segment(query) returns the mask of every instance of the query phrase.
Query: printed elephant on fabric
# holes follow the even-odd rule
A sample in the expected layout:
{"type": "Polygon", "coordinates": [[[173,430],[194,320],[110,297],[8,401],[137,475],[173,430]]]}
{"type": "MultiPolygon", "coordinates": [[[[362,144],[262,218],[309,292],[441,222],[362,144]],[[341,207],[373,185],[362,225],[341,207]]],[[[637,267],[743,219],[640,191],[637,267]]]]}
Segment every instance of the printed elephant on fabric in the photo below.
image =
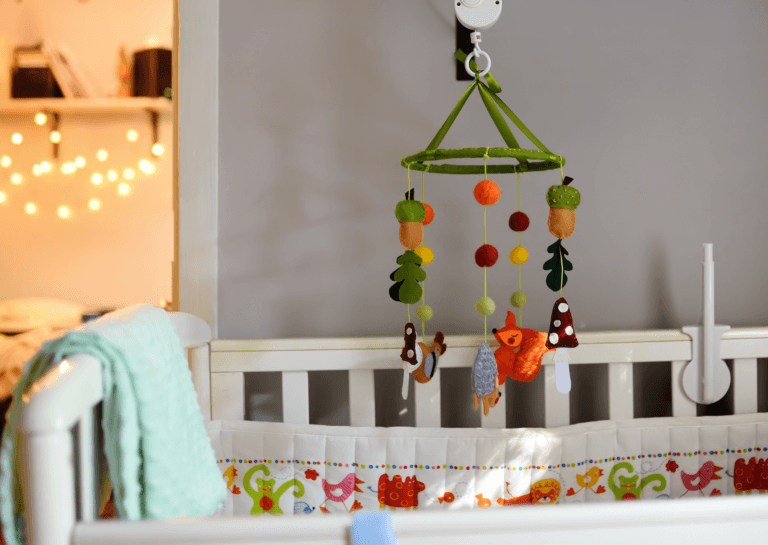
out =
{"type": "Polygon", "coordinates": [[[734,468],[734,486],[737,495],[744,493],[751,494],[751,490],[758,490],[761,494],[768,490],[768,459],[757,459],[753,456],[748,463],[743,458],[736,460],[734,468]]]}
{"type": "Polygon", "coordinates": [[[273,515],[281,515],[283,514],[279,506],[279,499],[288,489],[295,486],[297,490],[293,492],[295,497],[301,497],[304,493],[304,487],[302,483],[296,479],[292,479],[286,482],[276,491],[274,491],[275,479],[266,480],[261,478],[256,479],[257,488],[255,491],[251,484],[251,480],[254,474],[258,471],[262,471],[266,477],[270,475],[268,468],[262,464],[254,466],[246,472],[243,481],[244,489],[253,500],[254,504],[250,515],[260,515],[266,512],[273,515]]]}
{"type": "Polygon", "coordinates": [[[417,480],[415,476],[404,479],[399,475],[395,475],[390,482],[388,474],[382,474],[379,480],[378,497],[381,508],[388,506],[393,509],[398,508],[402,508],[409,509],[418,507],[418,494],[425,489],[425,484],[417,480]]]}

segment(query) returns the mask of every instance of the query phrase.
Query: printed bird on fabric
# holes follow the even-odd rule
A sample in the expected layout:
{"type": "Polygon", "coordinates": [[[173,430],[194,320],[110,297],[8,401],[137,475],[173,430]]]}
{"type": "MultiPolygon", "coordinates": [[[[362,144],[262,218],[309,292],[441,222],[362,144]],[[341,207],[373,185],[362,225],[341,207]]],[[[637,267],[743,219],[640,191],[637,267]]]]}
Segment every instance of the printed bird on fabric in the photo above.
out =
{"type": "Polygon", "coordinates": [[[576,475],[576,480],[579,485],[583,488],[590,488],[596,485],[604,473],[603,470],[597,467],[594,467],[589,470],[583,475],[576,475]]]}
{"type": "Polygon", "coordinates": [[[350,497],[353,492],[364,493],[357,485],[365,482],[358,479],[354,473],[349,473],[339,484],[331,484],[322,478],[322,487],[325,493],[326,498],[319,507],[322,513],[330,513],[330,511],[323,507],[324,503],[329,500],[333,502],[342,503],[348,512],[362,509],[362,505],[359,501],[355,500],[351,508],[347,508],[345,501],[350,497]]]}
{"type": "MultiPolygon", "coordinates": [[[[712,480],[718,480],[723,478],[716,473],[724,468],[715,465],[713,461],[707,461],[696,474],[691,475],[681,471],[681,479],[687,491],[700,491],[703,496],[703,489],[709,485],[712,480]],[[698,479],[698,484],[693,483],[698,479]]],[[[687,492],[683,494],[684,496],[687,492]]]]}

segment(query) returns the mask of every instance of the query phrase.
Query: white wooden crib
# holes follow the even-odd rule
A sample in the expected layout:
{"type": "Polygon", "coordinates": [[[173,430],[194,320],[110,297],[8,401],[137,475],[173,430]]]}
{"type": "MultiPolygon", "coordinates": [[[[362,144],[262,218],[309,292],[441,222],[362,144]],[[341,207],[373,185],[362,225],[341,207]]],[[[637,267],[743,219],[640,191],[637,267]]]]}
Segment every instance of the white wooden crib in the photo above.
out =
{"type": "MultiPolygon", "coordinates": [[[[229,518],[134,522],[96,521],[98,505],[98,446],[94,412],[101,399],[101,367],[91,356],[77,355],[52,370],[34,386],[26,400],[23,414],[24,496],[30,542],[37,545],[70,544],[186,543],[213,544],[238,543],[345,543],[350,516],[229,518]]],[[[751,496],[709,498],[705,501],[591,503],[548,508],[522,506],[489,512],[417,512],[392,515],[398,543],[479,543],[489,539],[562,539],[567,534],[572,543],[592,543],[620,537],[625,543],[688,542],[721,538],[725,543],[768,533],[768,497],[756,494],[751,496]]],[[[248,341],[211,340],[210,328],[201,320],[190,315],[174,314],[172,319],[189,354],[196,389],[205,419],[243,420],[245,403],[244,373],[274,371],[282,372],[284,422],[296,424],[309,424],[308,371],[339,370],[349,371],[350,417],[352,426],[375,426],[374,369],[399,369],[400,338],[248,341]]],[[[580,346],[572,352],[572,364],[608,364],[610,419],[633,419],[633,366],[649,362],[672,361],[672,411],[675,416],[696,416],[696,405],[687,399],[680,386],[680,374],[691,353],[691,339],[679,331],[580,333],[580,346]]],[[[732,361],[735,412],[754,413],[758,410],[758,358],[768,357],[768,328],[731,329],[721,341],[722,358],[732,361]]],[[[569,424],[569,396],[556,392],[550,353],[543,359],[544,407],[547,427],[569,424]]],[[[415,396],[416,426],[440,427],[440,376],[425,385],[417,385],[415,396]]],[[[439,363],[441,369],[470,365],[481,337],[447,337],[448,351],[439,363]]],[[[482,420],[482,427],[504,427],[504,411],[496,410],[482,420]]]]}

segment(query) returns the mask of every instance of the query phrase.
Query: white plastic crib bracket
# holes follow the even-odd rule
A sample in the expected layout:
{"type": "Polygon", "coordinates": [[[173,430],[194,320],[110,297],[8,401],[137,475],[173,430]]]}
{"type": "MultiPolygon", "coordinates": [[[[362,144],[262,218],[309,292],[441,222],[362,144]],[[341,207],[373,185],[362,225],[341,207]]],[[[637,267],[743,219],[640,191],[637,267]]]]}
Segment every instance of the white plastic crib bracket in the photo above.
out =
{"type": "Polygon", "coordinates": [[[702,302],[703,314],[702,325],[696,326],[687,326],[682,328],[683,332],[689,335],[692,340],[692,359],[685,368],[682,379],[683,388],[687,396],[693,401],[700,404],[711,404],[723,398],[728,390],[731,382],[731,373],[724,361],[720,357],[720,343],[722,335],[729,330],[730,326],[714,325],[714,276],[713,245],[705,242],[704,247],[703,276],[703,289],[702,302]]]}

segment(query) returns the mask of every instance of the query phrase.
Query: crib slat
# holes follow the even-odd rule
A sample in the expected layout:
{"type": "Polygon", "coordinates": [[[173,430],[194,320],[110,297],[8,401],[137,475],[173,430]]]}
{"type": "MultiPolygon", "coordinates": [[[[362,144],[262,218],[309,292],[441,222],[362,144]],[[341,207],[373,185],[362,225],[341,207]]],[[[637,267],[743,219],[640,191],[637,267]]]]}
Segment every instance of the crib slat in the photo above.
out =
{"type": "Polygon", "coordinates": [[[634,418],[633,387],[633,364],[631,363],[613,363],[608,365],[609,377],[608,385],[609,391],[609,418],[612,420],[625,420],[634,418]]]}
{"type": "Polygon", "coordinates": [[[282,373],[282,392],[283,414],[283,422],[290,424],[309,424],[309,402],[308,379],[308,373],[299,371],[297,372],[286,372],[282,373]]]}
{"type": "Polygon", "coordinates": [[[190,366],[194,387],[198,397],[198,401],[200,406],[204,421],[207,422],[211,420],[211,389],[210,366],[210,345],[207,344],[190,350],[190,366]]]}
{"type": "Polygon", "coordinates": [[[98,515],[95,502],[97,491],[95,484],[96,466],[96,452],[95,448],[96,438],[93,415],[93,408],[82,416],[78,424],[78,457],[79,485],[80,520],[87,522],[91,521],[98,515]]]}
{"type": "Polygon", "coordinates": [[[543,370],[545,375],[545,427],[550,428],[568,425],[570,424],[570,393],[566,394],[562,394],[556,389],[555,374],[555,365],[545,365],[543,370]]]}
{"type": "Polygon", "coordinates": [[[440,370],[438,367],[430,381],[424,384],[415,384],[415,418],[417,427],[432,427],[437,428],[441,427],[441,403],[440,370]]]}
{"type": "Polygon", "coordinates": [[[733,368],[734,410],[734,414],[745,414],[756,413],[758,409],[757,358],[741,358],[733,360],[733,368]]]}
{"type": "Polygon", "coordinates": [[[244,373],[211,373],[211,380],[212,404],[212,419],[217,420],[221,419],[226,420],[243,420],[245,415],[244,373]]]}
{"type": "Polygon", "coordinates": [[[353,370],[349,372],[349,400],[350,422],[350,426],[374,427],[376,423],[375,419],[374,374],[374,370],[353,370]]]}
{"type": "Polygon", "coordinates": [[[671,379],[672,389],[672,412],[673,416],[696,416],[697,412],[696,403],[689,398],[684,392],[682,384],[682,375],[688,361],[682,360],[671,361],[672,375],[671,379]]]}

